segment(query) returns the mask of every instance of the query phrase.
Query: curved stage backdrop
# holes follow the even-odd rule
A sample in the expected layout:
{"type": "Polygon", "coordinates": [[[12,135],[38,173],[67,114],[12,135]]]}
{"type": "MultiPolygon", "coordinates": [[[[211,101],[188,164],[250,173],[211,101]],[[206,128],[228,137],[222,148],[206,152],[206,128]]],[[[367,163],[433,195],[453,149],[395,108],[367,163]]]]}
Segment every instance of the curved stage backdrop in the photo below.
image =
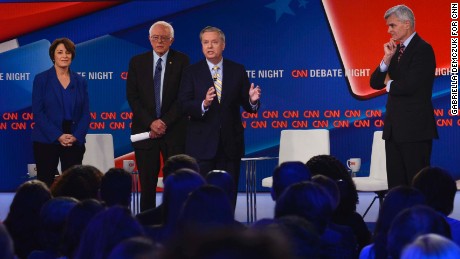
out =
{"type": "MultiPolygon", "coordinates": [[[[256,115],[242,113],[245,128],[247,157],[277,156],[281,130],[327,128],[331,134],[331,153],[343,162],[352,157],[362,157],[362,175],[368,173],[373,131],[382,129],[387,95],[383,92],[371,90],[368,78],[383,56],[383,44],[389,39],[383,13],[400,1],[282,0],[243,1],[239,0],[216,1],[206,0],[172,0],[167,1],[108,1],[94,2],[0,3],[1,28],[0,33],[0,160],[1,170],[0,191],[14,191],[26,178],[27,164],[34,163],[29,130],[33,127],[33,115],[31,111],[31,94],[33,78],[38,73],[52,66],[47,53],[50,42],[59,37],[70,37],[77,45],[77,54],[71,68],[88,79],[92,122],[89,133],[112,133],[114,138],[115,158],[132,157],[132,148],[129,138],[130,132],[131,112],[125,97],[125,82],[129,61],[132,56],[151,49],[148,39],[148,29],[153,22],[160,20],[171,22],[175,29],[175,40],[172,47],[188,54],[194,63],[203,58],[198,33],[206,25],[218,26],[227,34],[224,56],[245,65],[250,80],[263,88],[261,111],[256,115]]],[[[456,178],[460,177],[458,162],[460,133],[460,118],[450,114],[450,73],[451,3],[445,0],[437,1],[435,9],[430,1],[409,0],[404,3],[412,8],[416,17],[416,31],[435,48],[437,72],[433,93],[433,100],[440,138],[434,142],[432,164],[448,169],[456,178]]],[[[277,160],[268,160],[258,165],[258,178],[269,176],[277,160]]]]}

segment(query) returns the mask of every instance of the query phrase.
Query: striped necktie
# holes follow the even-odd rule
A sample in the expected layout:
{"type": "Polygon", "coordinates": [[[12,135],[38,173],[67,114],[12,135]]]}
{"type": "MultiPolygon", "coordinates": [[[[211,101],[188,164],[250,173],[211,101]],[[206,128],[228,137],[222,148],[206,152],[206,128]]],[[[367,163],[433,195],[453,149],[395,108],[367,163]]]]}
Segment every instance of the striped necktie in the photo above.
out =
{"type": "Polygon", "coordinates": [[[220,103],[221,99],[222,85],[221,76],[218,71],[219,69],[219,68],[216,64],[212,69],[214,72],[213,78],[214,82],[214,84],[219,103],[220,103]]]}
{"type": "Polygon", "coordinates": [[[405,45],[401,43],[400,46],[398,57],[398,64],[405,50],[405,45]]]}

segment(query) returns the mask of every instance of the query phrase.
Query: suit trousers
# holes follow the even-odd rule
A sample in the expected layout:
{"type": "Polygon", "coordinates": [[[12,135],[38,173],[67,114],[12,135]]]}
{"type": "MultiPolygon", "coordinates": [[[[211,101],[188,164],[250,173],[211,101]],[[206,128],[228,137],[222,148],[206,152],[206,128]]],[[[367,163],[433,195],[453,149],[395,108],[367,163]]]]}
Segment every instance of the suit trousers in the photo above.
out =
{"type": "Polygon", "coordinates": [[[386,140],[385,143],[386,156],[387,176],[389,189],[401,185],[410,186],[413,178],[420,170],[430,165],[430,161],[432,148],[432,140],[429,140],[417,142],[404,142],[400,143],[390,140],[386,140]]]}
{"type": "Polygon", "coordinates": [[[35,159],[37,171],[37,179],[43,181],[50,187],[54,181],[55,175],[59,174],[57,167],[60,160],[61,164],[61,171],[63,172],[69,168],[75,165],[81,165],[85,151],[85,145],[74,145],[70,147],[64,147],[59,144],[49,144],[37,142],[33,142],[34,159],[35,159]]]}
{"type": "Polygon", "coordinates": [[[225,171],[231,175],[234,181],[233,198],[230,202],[235,209],[238,191],[238,187],[240,171],[241,163],[241,158],[233,159],[228,158],[226,154],[221,141],[219,141],[218,149],[216,155],[214,159],[206,160],[197,160],[200,168],[200,173],[204,178],[211,170],[221,170],[225,171]]]}
{"type": "Polygon", "coordinates": [[[160,168],[161,163],[160,158],[160,152],[163,156],[163,159],[166,160],[168,156],[166,148],[166,142],[162,139],[156,139],[154,144],[149,148],[145,149],[135,148],[135,154],[136,162],[139,173],[139,178],[141,187],[140,210],[143,211],[156,207],[156,190],[160,168]]]}

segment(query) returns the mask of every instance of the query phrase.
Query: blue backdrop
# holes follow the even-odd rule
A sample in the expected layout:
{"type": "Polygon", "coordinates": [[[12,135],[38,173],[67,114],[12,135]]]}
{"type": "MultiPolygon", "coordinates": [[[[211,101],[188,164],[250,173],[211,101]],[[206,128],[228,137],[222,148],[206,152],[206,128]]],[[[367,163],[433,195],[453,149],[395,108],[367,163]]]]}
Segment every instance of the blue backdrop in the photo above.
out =
{"type": "MultiPolygon", "coordinates": [[[[132,152],[129,136],[130,110],[125,97],[125,80],[130,58],[135,55],[152,49],[148,40],[148,30],[152,23],[160,19],[171,22],[175,30],[175,40],[172,47],[188,54],[193,63],[203,58],[198,35],[202,28],[208,25],[220,27],[226,33],[226,48],[223,56],[245,65],[251,82],[260,85],[263,91],[261,110],[256,117],[242,113],[245,128],[247,157],[268,156],[277,157],[280,131],[284,129],[301,129],[326,128],[330,130],[332,155],[344,162],[351,157],[362,157],[361,176],[368,173],[373,131],[382,129],[385,109],[386,94],[370,98],[357,98],[350,90],[350,85],[345,75],[342,59],[322,2],[318,0],[301,1],[289,0],[231,1],[179,0],[173,1],[134,1],[126,2],[74,18],[20,35],[16,38],[17,46],[0,54],[0,87],[2,91],[0,106],[0,159],[1,169],[0,191],[12,191],[26,179],[27,163],[34,163],[30,141],[31,115],[31,92],[34,75],[52,66],[48,56],[48,47],[55,38],[68,37],[77,44],[77,53],[70,69],[81,73],[88,81],[92,120],[90,133],[113,133],[116,157],[132,152]]],[[[460,172],[455,162],[458,157],[459,119],[448,114],[450,95],[450,76],[439,76],[435,81],[433,96],[440,139],[434,142],[432,164],[446,168],[458,177],[460,172]]],[[[269,160],[258,164],[258,179],[270,175],[277,161],[269,160]]],[[[359,68],[362,74],[357,76],[368,77],[374,66],[359,68]]],[[[376,66],[384,51],[369,57],[376,66]]],[[[378,30],[386,34],[383,17],[378,30]]],[[[382,16],[388,6],[383,4],[381,10],[382,16]]]]}

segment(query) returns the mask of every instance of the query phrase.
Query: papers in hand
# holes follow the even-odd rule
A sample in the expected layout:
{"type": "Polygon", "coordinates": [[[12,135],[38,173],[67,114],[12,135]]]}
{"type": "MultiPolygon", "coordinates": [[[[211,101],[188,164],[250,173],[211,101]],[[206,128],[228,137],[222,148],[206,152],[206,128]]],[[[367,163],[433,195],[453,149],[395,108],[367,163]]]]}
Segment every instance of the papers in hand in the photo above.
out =
{"type": "Polygon", "coordinates": [[[130,136],[131,143],[132,142],[136,142],[141,141],[147,139],[149,139],[149,132],[145,132],[143,133],[135,134],[130,136]]]}

